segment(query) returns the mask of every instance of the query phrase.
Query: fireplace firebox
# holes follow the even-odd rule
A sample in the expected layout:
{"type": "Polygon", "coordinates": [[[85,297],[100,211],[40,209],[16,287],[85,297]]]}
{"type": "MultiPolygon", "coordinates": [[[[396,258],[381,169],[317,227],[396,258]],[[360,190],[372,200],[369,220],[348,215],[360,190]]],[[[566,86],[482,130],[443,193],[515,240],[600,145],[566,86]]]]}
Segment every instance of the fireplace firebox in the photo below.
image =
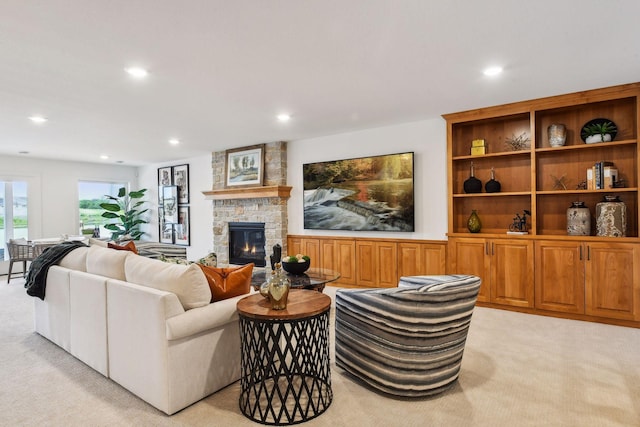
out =
{"type": "Polygon", "coordinates": [[[265,224],[254,222],[228,222],[229,230],[229,264],[243,265],[253,262],[258,267],[266,267],[265,230],[265,224]]]}

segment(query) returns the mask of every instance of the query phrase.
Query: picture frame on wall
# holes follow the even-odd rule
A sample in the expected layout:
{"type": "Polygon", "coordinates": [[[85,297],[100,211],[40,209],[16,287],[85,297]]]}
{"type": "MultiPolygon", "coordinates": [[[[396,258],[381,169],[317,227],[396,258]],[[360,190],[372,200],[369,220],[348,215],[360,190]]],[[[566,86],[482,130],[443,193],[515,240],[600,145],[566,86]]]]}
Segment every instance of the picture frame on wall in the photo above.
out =
{"type": "Polygon", "coordinates": [[[178,206],[178,223],[174,225],[174,244],[186,246],[190,246],[190,208],[187,206],[178,206]]]}
{"type": "Polygon", "coordinates": [[[159,242],[164,243],[173,244],[173,224],[165,224],[164,210],[162,206],[158,208],[159,222],[158,220],[159,228],[159,242]]]}
{"type": "Polygon", "coordinates": [[[158,168],[158,185],[161,186],[171,186],[173,183],[172,178],[173,176],[171,167],[164,167],[162,168],[158,168]]]}
{"type": "Polygon", "coordinates": [[[305,196],[303,209],[304,229],[331,230],[411,232],[415,231],[414,194],[414,152],[390,154],[303,164],[303,188],[305,196]]]}
{"type": "Polygon", "coordinates": [[[189,204],[189,164],[184,165],[175,166],[172,168],[173,176],[173,180],[172,184],[178,186],[178,204],[189,204]]]}
{"type": "Polygon", "coordinates": [[[264,144],[256,145],[234,149],[226,150],[225,155],[226,159],[225,176],[225,188],[233,188],[251,186],[262,186],[263,182],[264,168],[264,144]]]}
{"type": "Polygon", "coordinates": [[[177,202],[178,186],[164,186],[162,190],[163,192],[163,198],[164,220],[165,224],[174,224],[178,222],[178,206],[177,202]]]}

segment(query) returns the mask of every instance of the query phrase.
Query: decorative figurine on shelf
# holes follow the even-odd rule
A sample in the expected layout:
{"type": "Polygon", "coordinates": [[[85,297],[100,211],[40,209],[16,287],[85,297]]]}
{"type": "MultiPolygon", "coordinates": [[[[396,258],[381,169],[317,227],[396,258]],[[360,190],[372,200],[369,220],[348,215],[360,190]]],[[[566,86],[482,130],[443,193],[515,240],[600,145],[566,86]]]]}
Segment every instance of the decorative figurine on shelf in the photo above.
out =
{"type": "Polygon", "coordinates": [[[514,134],[510,137],[505,138],[505,145],[513,151],[519,151],[524,150],[530,148],[530,139],[526,132],[524,132],[517,136],[514,134]]]}
{"type": "Polygon", "coordinates": [[[554,190],[567,190],[567,182],[566,175],[562,175],[559,179],[556,175],[551,175],[551,177],[554,181],[553,191],[554,190]]]}
{"type": "Polygon", "coordinates": [[[513,233],[520,233],[524,234],[527,233],[527,215],[531,215],[530,211],[524,210],[521,217],[519,213],[514,217],[513,222],[509,227],[509,231],[513,233]]]}
{"type": "Polygon", "coordinates": [[[280,244],[275,244],[273,247],[273,253],[270,257],[270,262],[272,270],[275,270],[275,264],[279,262],[280,262],[282,249],[280,244]]]}

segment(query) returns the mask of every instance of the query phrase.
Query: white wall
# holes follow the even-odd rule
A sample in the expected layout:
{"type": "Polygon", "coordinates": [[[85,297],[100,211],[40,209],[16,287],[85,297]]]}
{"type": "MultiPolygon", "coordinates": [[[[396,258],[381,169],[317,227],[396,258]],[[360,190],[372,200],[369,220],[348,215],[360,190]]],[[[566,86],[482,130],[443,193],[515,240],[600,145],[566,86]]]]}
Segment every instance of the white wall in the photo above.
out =
{"type": "Polygon", "coordinates": [[[28,182],[28,205],[29,238],[55,237],[65,234],[79,234],[78,182],[82,180],[95,181],[112,181],[129,182],[132,188],[137,188],[137,167],[94,163],[85,163],[31,158],[27,156],[0,156],[0,179],[21,179],[28,182]]]}
{"type": "Polygon", "coordinates": [[[161,167],[175,166],[189,164],[190,220],[190,245],[187,249],[187,256],[190,261],[203,257],[213,250],[213,202],[205,199],[202,191],[212,190],[213,175],[211,154],[202,156],[190,158],[171,162],[139,167],[139,180],[141,187],[147,188],[153,209],[153,214],[148,227],[145,231],[149,234],[144,239],[158,241],[159,236],[157,212],[158,200],[158,189],[157,170],[161,167]]]}
{"type": "Polygon", "coordinates": [[[386,237],[390,238],[440,240],[446,239],[447,224],[446,141],[446,122],[440,118],[416,122],[324,137],[294,141],[288,144],[288,165],[287,184],[293,186],[290,199],[288,203],[289,234],[304,235],[344,235],[366,237],[386,237]],[[302,164],[308,163],[404,152],[414,151],[415,232],[354,232],[334,230],[305,230],[303,220],[302,164]]]}
{"type": "MultiPolygon", "coordinates": [[[[446,176],[446,124],[442,118],[323,137],[293,141],[288,144],[288,166],[287,183],[293,187],[288,205],[289,234],[310,235],[355,235],[365,237],[388,237],[406,239],[446,239],[447,221],[446,176]],[[302,165],[306,163],[402,152],[415,152],[415,233],[392,232],[352,232],[336,230],[304,230],[303,222],[302,179],[302,165]]],[[[213,203],[201,193],[212,188],[211,154],[181,160],[137,168],[132,166],[33,159],[26,156],[0,156],[0,179],[11,177],[26,180],[29,184],[29,211],[30,239],[77,233],[79,222],[77,184],[79,180],[113,181],[129,181],[133,189],[147,188],[151,222],[146,229],[145,240],[158,241],[157,204],[157,168],[185,164],[189,164],[191,244],[187,249],[189,259],[198,259],[213,249],[213,203]]]]}

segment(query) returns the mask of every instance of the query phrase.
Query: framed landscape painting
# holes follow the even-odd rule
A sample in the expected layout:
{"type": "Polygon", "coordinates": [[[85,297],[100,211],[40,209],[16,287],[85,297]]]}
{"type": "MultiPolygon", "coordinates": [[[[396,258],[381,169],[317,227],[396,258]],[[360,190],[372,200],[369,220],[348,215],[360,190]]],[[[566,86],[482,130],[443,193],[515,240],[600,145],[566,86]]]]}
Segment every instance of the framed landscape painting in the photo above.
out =
{"type": "Polygon", "coordinates": [[[304,206],[304,229],[366,231],[389,231],[414,232],[414,152],[403,153],[303,164],[304,206]]]}
{"type": "Polygon", "coordinates": [[[263,182],[264,156],[264,144],[229,150],[226,151],[225,186],[228,188],[232,188],[244,186],[261,186],[263,182]]]}

